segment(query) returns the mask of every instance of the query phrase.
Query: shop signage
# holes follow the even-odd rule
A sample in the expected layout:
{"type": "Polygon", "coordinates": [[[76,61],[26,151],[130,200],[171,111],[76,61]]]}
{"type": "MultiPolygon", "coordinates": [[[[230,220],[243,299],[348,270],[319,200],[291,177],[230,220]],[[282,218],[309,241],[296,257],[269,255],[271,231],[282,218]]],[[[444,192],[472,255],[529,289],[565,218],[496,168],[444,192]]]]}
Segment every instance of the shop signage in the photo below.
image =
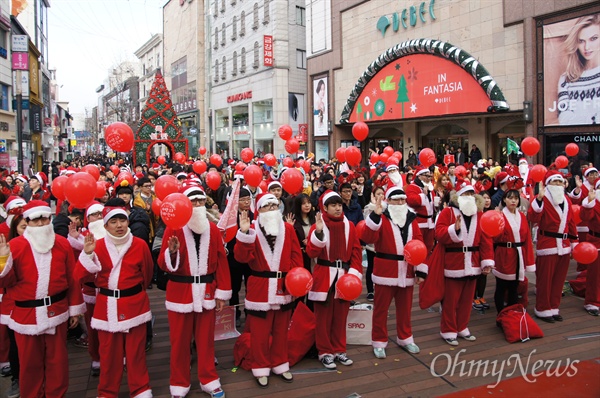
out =
{"type": "Polygon", "coordinates": [[[195,98],[191,100],[184,101],[180,103],[177,103],[173,105],[176,113],[194,110],[197,108],[197,103],[195,98]]]}
{"type": "Polygon", "coordinates": [[[377,29],[381,32],[384,38],[388,27],[392,26],[393,32],[398,32],[401,23],[404,30],[408,29],[408,27],[415,27],[420,19],[422,24],[426,23],[426,15],[428,14],[431,21],[436,20],[436,17],[434,12],[435,0],[431,0],[428,2],[423,1],[418,5],[413,5],[404,9],[399,12],[394,12],[391,17],[385,15],[380,17],[376,25],[377,29]]]}
{"type": "Polygon", "coordinates": [[[247,91],[242,93],[231,95],[227,97],[227,103],[231,103],[248,99],[252,99],[252,91],[247,91]]]}
{"type": "Polygon", "coordinates": [[[44,118],[44,126],[51,126],[52,124],[52,119],[50,118],[44,118]]]}
{"type": "Polygon", "coordinates": [[[579,136],[574,136],[574,142],[600,142],[600,136],[596,135],[577,135],[579,136]]]}
{"type": "Polygon", "coordinates": [[[249,135],[250,133],[249,131],[245,130],[242,130],[238,131],[234,131],[233,134],[236,135],[249,135]]]}
{"type": "Polygon", "coordinates": [[[263,43],[264,53],[264,66],[271,67],[273,66],[273,39],[271,35],[264,35],[263,43]]]}
{"type": "Polygon", "coordinates": [[[15,52],[28,52],[28,36],[26,35],[12,35],[12,51],[15,52]]]}
{"type": "Polygon", "coordinates": [[[23,70],[28,71],[29,69],[29,60],[28,53],[20,52],[16,52],[12,53],[12,69],[15,70],[23,70]]]}

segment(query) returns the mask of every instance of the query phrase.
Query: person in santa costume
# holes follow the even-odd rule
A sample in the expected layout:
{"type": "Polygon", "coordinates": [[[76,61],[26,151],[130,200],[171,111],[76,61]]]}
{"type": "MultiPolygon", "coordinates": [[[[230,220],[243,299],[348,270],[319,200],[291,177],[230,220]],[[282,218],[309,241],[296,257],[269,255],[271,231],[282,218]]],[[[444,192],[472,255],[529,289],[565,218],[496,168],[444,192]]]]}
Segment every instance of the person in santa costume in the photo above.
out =
{"type": "Polygon", "coordinates": [[[546,322],[551,323],[564,320],[559,313],[559,308],[564,283],[568,270],[572,245],[578,240],[576,226],[574,221],[571,200],[565,195],[564,180],[561,174],[555,170],[550,170],[546,173],[544,181],[545,187],[540,183],[539,192],[528,210],[528,220],[532,223],[538,223],[538,235],[536,249],[536,303],[534,312],[537,317],[546,322]]]}
{"type": "Polygon", "coordinates": [[[227,259],[220,231],[216,224],[208,222],[206,204],[206,194],[200,185],[184,183],[180,189],[180,193],[184,194],[192,201],[193,213],[187,225],[180,229],[166,228],[158,261],[159,267],[169,274],[166,294],[166,302],[170,331],[171,354],[170,369],[170,392],[173,397],[182,397],[187,395],[191,389],[190,364],[191,359],[190,346],[194,338],[198,360],[198,377],[202,391],[219,398],[225,397],[216,369],[214,359],[214,334],[216,311],[221,311],[231,297],[231,282],[227,259]]]}
{"type": "Polygon", "coordinates": [[[520,281],[524,281],[525,272],[535,272],[535,266],[531,233],[525,214],[519,211],[521,196],[519,191],[515,189],[509,189],[504,193],[501,204],[505,225],[504,231],[498,236],[494,238],[495,266],[492,272],[496,278],[496,288],[494,296],[495,305],[498,313],[506,306],[510,306],[517,303],[518,299],[517,289],[520,281]]]}
{"type": "MultiPolygon", "coordinates": [[[[599,180],[598,178],[599,174],[597,169],[594,167],[586,167],[583,171],[584,182],[577,175],[575,178],[576,188],[571,191],[568,196],[569,196],[573,204],[577,205],[581,205],[583,201],[588,197],[590,191],[594,190],[595,183],[599,180]]],[[[589,229],[589,221],[581,219],[583,220],[576,225],[578,234],[579,242],[583,242],[587,241],[587,236],[589,229]]],[[[580,272],[587,269],[587,264],[578,263],[577,264],[577,271],[580,272]]]]}
{"type": "Polygon", "coordinates": [[[375,249],[374,269],[372,278],[376,286],[377,295],[374,300],[372,339],[374,353],[377,358],[385,358],[388,339],[387,325],[388,311],[393,298],[396,308],[397,344],[409,353],[415,354],[420,352],[419,348],[414,342],[411,325],[411,313],[413,293],[413,286],[421,283],[427,276],[427,265],[421,264],[415,267],[408,265],[404,258],[404,247],[409,241],[416,240],[424,241],[415,212],[411,211],[407,204],[407,196],[403,190],[397,187],[390,187],[385,194],[387,206],[385,210],[381,198],[377,199],[375,208],[366,220],[366,226],[359,238],[366,243],[375,243],[375,249]]]}
{"type": "Polygon", "coordinates": [[[302,252],[293,227],[289,223],[284,223],[279,208],[279,202],[273,194],[266,193],[258,195],[256,204],[257,212],[257,219],[252,225],[246,211],[241,214],[239,220],[239,229],[236,235],[237,243],[234,248],[235,259],[241,262],[247,261],[251,269],[245,300],[245,306],[250,324],[251,348],[253,357],[252,372],[259,386],[265,389],[268,385],[268,377],[271,371],[279,376],[286,382],[291,382],[294,378],[289,371],[287,337],[293,303],[291,295],[285,291],[284,280],[288,271],[295,267],[303,267],[302,252]]]}
{"type": "Polygon", "coordinates": [[[385,170],[387,174],[387,176],[390,182],[387,188],[388,188],[392,185],[402,188],[404,184],[403,177],[400,173],[398,165],[394,164],[390,164],[388,165],[387,165],[385,170]]]}
{"type": "Polygon", "coordinates": [[[68,362],[66,341],[67,327],[75,328],[85,309],[79,286],[73,277],[75,261],[67,239],[54,234],[50,221],[52,211],[46,202],[33,200],[23,207],[23,216],[27,222],[27,228],[22,236],[12,239],[9,246],[4,236],[0,234],[0,287],[10,288],[10,293],[15,303],[8,326],[14,331],[19,352],[20,368],[20,384],[20,392],[23,397],[43,396],[60,397],[65,396],[68,388],[68,362]]]}
{"type": "Polygon", "coordinates": [[[0,224],[0,232],[7,240],[10,230],[11,223],[15,216],[22,214],[23,210],[22,209],[27,203],[24,199],[19,196],[13,195],[9,196],[3,204],[3,206],[7,214],[6,220],[0,224]]]}
{"type": "Polygon", "coordinates": [[[343,200],[335,191],[326,190],[320,198],[320,211],[316,217],[316,223],[310,228],[306,251],[309,257],[316,258],[316,264],[313,270],[313,285],[308,298],[314,302],[314,309],[316,320],[316,342],[319,358],[324,366],[329,369],[336,369],[335,360],[346,366],[352,365],[353,361],[346,355],[346,322],[351,302],[339,298],[335,286],[338,279],[349,272],[362,280],[362,248],[354,225],[343,214],[343,200]]]}
{"type": "Polygon", "coordinates": [[[127,376],[131,397],[152,397],[147,369],[145,349],[146,331],[145,323],[151,320],[149,301],[145,288],[151,281],[153,270],[153,260],[147,243],[141,239],[133,236],[128,227],[129,223],[125,202],[121,199],[116,198],[108,201],[103,210],[103,221],[107,236],[97,240],[92,233],[84,237],[84,247],[77,264],[76,275],[82,281],[86,281],[89,275],[95,275],[95,286],[99,289],[90,326],[98,330],[100,361],[100,378],[98,386],[98,397],[117,397],[121,382],[125,357],[128,365],[127,376]]]}
{"type": "Polygon", "coordinates": [[[492,241],[481,230],[480,221],[482,216],[483,198],[475,194],[474,189],[470,182],[461,178],[457,178],[455,187],[456,191],[451,194],[450,205],[442,210],[437,219],[435,237],[439,244],[443,245],[444,250],[439,252],[445,257],[439,260],[434,253],[428,262],[441,261],[444,265],[444,295],[442,301],[441,336],[447,343],[453,346],[458,345],[457,336],[469,341],[477,340],[468,328],[474,294],[478,275],[489,273],[494,265],[494,257],[492,241]]]}
{"type": "Polygon", "coordinates": [[[48,180],[46,174],[43,172],[39,172],[32,176],[29,182],[29,185],[31,189],[31,196],[29,200],[39,200],[49,202],[50,198],[50,192],[46,189],[46,185],[48,180]]]}
{"type": "MultiPolygon", "coordinates": [[[[593,244],[596,248],[600,250],[600,179],[596,179],[594,190],[589,190],[588,195],[582,202],[581,215],[581,219],[587,221],[590,226],[587,236],[587,241],[593,244]]],[[[585,300],[584,303],[584,308],[591,316],[600,316],[600,255],[594,262],[587,267],[585,300]]]]}
{"type": "Polygon", "coordinates": [[[405,188],[407,204],[413,209],[416,214],[419,227],[429,253],[433,250],[434,245],[435,225],[434,219],[435,213],[434,199],[435,195],[431,188],[432,174],[428,167],[418,166],[416,173],[416,177],[411,184],[408,184],[405,188]]]}
{"type": "Polygon", "coordinates": [[[530,166],[525,158],[520,158],[518,166],[519,174],[523,181],[524,185],[521,189],[521,196],[527,200],[527,205],[531,201],[534,196],[532,184],[534,182],[530,179],[529,174],[530,166]]]}

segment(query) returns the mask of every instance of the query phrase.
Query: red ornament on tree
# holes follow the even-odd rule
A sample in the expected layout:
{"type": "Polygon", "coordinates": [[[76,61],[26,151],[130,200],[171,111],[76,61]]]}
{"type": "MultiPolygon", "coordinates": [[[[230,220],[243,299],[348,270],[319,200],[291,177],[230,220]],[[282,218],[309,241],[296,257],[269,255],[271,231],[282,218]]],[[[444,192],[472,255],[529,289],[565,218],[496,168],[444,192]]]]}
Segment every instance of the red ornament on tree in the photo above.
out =
{"type": "Polygon", "coordinates": [[[540,148],[540,144],[538,140],[536,138],[532,137],[527,137],[521,141],[521,150],[525,155],[529,156],[533,156],[537,154],[539,152],[540,148]]]}
{"type": "Polygon", "coordinates": [[[353,125],[352,129],[352,133],[355,139],[362,142],[363,141],[368,137],[369,132],[369,128],[367,124],[363,122],[357,122],[353,125]]]}

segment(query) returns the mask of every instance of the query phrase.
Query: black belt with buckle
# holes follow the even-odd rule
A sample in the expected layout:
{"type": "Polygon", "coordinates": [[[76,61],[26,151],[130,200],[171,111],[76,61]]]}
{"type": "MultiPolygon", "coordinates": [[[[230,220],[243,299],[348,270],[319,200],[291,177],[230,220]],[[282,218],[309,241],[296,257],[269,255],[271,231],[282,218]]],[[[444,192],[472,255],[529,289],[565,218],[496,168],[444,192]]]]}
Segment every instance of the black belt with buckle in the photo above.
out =
{"type": "Polygon", "coordinates": [[[96,284],[95,286],[94,282],[88,282],[84,283],[84,285],[94,289],[96,288],[96,284]]]}
{"type": "Polygon", "coordinates": [[[424,218],[428,219],[434,217],[431,215],[424,215],[417,213],[416,212],[416,216],[420,218],[424,218]]]}
{"type": "Polygon", "coordinates": [[[578,237],[567,233],[562,233],[552,232],[540,230],[539,233],[540,235],[550,237],[557,238],[565,240],[570,239],[574,240],[578,240],[578,237]]]}
{"type": "Polygon", "coordinates": [[[287,272],[277,271],[257,271],[251,270],[250,275],[253,276],[265,278],[269,278],[282,279],[287,275],[287,272]]]}
{"type": "Polygon", "coordinates": [[[180,283],[198,284],[203,283],[209,283],[213,282],[215,278],[213,273],[205,275],[199,276],[180,275],[170,274],[168,276],[169,281],[180,283]]]}
{"type": "Polygon", "coordinates": [[[470,252],[474,252],[479,251],[479,246],[475,246],[469,247],[464,246],[462,247],[456,247],[446,248],[445,251],[448,252],[464,252],[462,253],[470,252]]]}
{"type": "Polygon", "coordinates": [[[345,269],[343,270],[348,271],[351,265],[347,262],[343,262],[342,260],[336,260],[332,262],[327,260],[321,259],[317,259],[316,265],[326,266],[334,268],[345,269]]]}
{"type": "Polygon", "coordinates": [[[494,247],[498,247],[515,248],[521,247],[525,245],[525,242],[495,242],[494,245],[494,247]]]}
{"type": "Polygon", "coordinates": [[[590,230],[587,232],[590,236],[591,235],[595,237],[600,238],[600,232],[597,232],[590,230]]]}
{"type": "Polygon", "coordinates": [[[48,306],[62,300],[66,298],[68,290],[65,290],[52,296],[47,296],[41,299],[28,300],[24,301],[15,301],[15,306],[23,308],[32,308],[39,307],[48,306]]]}
{"type": "Polygon", "coordinates": [[[393,254],[385,253],[375,252],[375,257],[389,260],[404,261],[404,256],[402,255],[393,254]]]}
{"type": "Polygon", "coordinates": [[[117,299],[125,297],[133,296],[143,291],[142,284],[130,288],[124,289],[110,290],[112,289],[99,288],[99,292],[105,296],[117,298],[117,299]]]}

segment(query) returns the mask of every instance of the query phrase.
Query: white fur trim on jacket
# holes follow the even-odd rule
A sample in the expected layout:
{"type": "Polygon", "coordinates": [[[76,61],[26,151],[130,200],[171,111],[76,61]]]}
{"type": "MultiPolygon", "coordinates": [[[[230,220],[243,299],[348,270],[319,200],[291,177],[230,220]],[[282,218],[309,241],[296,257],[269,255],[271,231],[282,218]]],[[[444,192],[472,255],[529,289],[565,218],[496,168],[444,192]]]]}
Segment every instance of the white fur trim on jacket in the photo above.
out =
{"type": "Polygon", "coordinates": [[[316,247],[321,248],[325,247],[327,243],[325,240],[325,235],[321,241],[316,235],[317,235],[316,230],[311,234],[310,239],[311,243],[315,245],[316,247]]]}
{"type": "Polygon", "coordinates": [[[91,274],[95,274],[101,271],[102,267],[95,253],[92,253],[90,256],[83,251],[80,252],[79,260],[85,269],[91,274]]]}
{"type": "Polygon", "coordinates": [[[542,212],[544,205],[543,200],[541,207],[537,202],[537,198],[533,198],[535,199],[531,202],[531,206],[533,210],[537,213],[538,213],[542,212]]]}
{"type": "Polygon", "coordinates": [[[85,302],[77,305],[69,306],[69,316],[78,316],[84,314],[86,311],[86,307],[85,302]]]}
{"type": "Polygon", "coordinates": [[[444,276],[451,278],[459,278],[467,276],[478,275],[482,274],[481,273],[481,269],[479,268],[472,268],[468,274],[465,269],[461,270],[449,270],[445,269],[444,272],[444,276]]]}
{"type": "Polygon", "coordinates": [[[94,295],[95,296],[90,295],[82,294],[84,302],[84,303],[89,304],[96,304],[96,296],[94,295]]]}
{"type": "Polygon", "coordinates": [[[365,217],[365,225],[370,229],[373,231],[378,231],[380,228],[382,224],[382,221],[381,216],[378,224],[374,223],[370,216],[366,216],[368,217],[365,217]]]}
{"type": "Polygon", "coordinates": [[[174,266],[171,259],[171,255],[169,249],[167,248],[164,253],[165,263],[165,264],[167,268],[170,272],[175,272],[179,269],[180,261],[180,254],[179,250],[177,250],[176,255],[175,264],[174,266]]]}
{"type": "Polygon", "coordinates": [[[349,268],[348,270],[348,274],[354,275],[357,276],[362,282],[362,273],[353,268],[349,268]]]}
{"type": "Polygon", "coordinates": [[[76,250],[83,251],[84,245],[84,238],[82,234],[79,234],[78,238],[77,239],[73,238],[70,234],[67,237],[67,239],[73,249],[76,250]]]}
{"type": "Polygon", "coordinates": [[[403,287],[401,288],[412,286],[414,285],[414,278],[405,278],[403,286],[399,286],[399,279],[397,278],[393,278],[376,276],[374,273],[372,276],[372,280],[374,284],[380,285],[398,287],[403,287]]]}
{"type": "Polygon", "coordinates": [[[428,265],[424,263],[422,263],[415,267],[415,271],[418,271],[423,273],[428,274],[428,265]]]}
{"type": "Polygon", "coordinates": [[[250,228],[246,233],[241,232],[241,230],[238,230],[236,234],[236,239],[241,242],[244,243],[248,244],[252,244],[255,242],[256,238],[256,232],[254,229],[250,228]]]}
{"type": "Polygon", "coordinates": [[[320,302],[326,301],[328,293],[326,292],[319,292],[309,291],[308,294],[308,298],[313,301],[322,301],[320,302]]]}
{"type": "Polygon", "coordinates": [[[540,249],[536,250],[536,254],[539,256],[556,255],[554,254],[563,255],[570,254],[571,252],[571,248],[569,247],[563,249],[563,253],[561,254],[558,253],[558,249],[556,247],[552,247],[554,248],[540,249]]]}
{"type": "MultiPolygon", "coordinates": [[[[200,235],[199,248],[196,253],[196,246],[192,230],[186,225],[183,230],[186,245],[189,270],[189,275],[196,276],[203,276],[207,274],[208,268],[208,260],[211,236],[210,227],[200,235]]],[[[193,310],[195,312],[202,312],[204,308],[209,310],[216,308],[216,303],[214,299],[208,300],[205,299],[206,287],[206,283],[193,283],[191,287],[193,310]]]]}
{"type": "Polygon", "coordinates": [[[589,198],[587,197],[583,200],[582,205],[584,207],[590,209],[594,207],[596,203],[596,199],[589,201],[589,198]]]}
{"type": "Polygon", "coordinates": [[[146,312],[128,320],[118,322],[118,325],[115,325],[115,322],[100,320],[96,318],[92,318],[91,323],[92,328],[109,332],[128,332],[132,328],[138,326],[151,320],[152,319],[152,315],[150,311],[146,312]]]}
{"type": "MultiPolygon", "coordinates": [[[[279,230],[280,232],[275,241],[272,252],[266,237],[260,228],[255,228],[257,238],[258,238],[263,255],[267,264],[268,264],[270,271],[275,272],[280,271],[280,263],[289,260],[282,258],[282,253],[286,238],[285,227],[283,220],[280,220],[279,230]]],[[[267,299],[269,304],[277,304],[279,305],[291,303],[292,299],[291,295],[287,294],[277,294],[278,286],[278,280],[274,278],[268,278],[268,294],[267,299]]]]}
{"type": "Polygon", "coordinates": [[[230,300],[232,296],[232,290],[226,290],[216,289],[214,295],[215,299],[224,300],[230,300]]]}
{"type": "Polygon", "coordinates": [[[454,243],[459,243],[462,241],[456,233],[455,224],[453,224],[448,227],[448,233],[454,243]]]}

